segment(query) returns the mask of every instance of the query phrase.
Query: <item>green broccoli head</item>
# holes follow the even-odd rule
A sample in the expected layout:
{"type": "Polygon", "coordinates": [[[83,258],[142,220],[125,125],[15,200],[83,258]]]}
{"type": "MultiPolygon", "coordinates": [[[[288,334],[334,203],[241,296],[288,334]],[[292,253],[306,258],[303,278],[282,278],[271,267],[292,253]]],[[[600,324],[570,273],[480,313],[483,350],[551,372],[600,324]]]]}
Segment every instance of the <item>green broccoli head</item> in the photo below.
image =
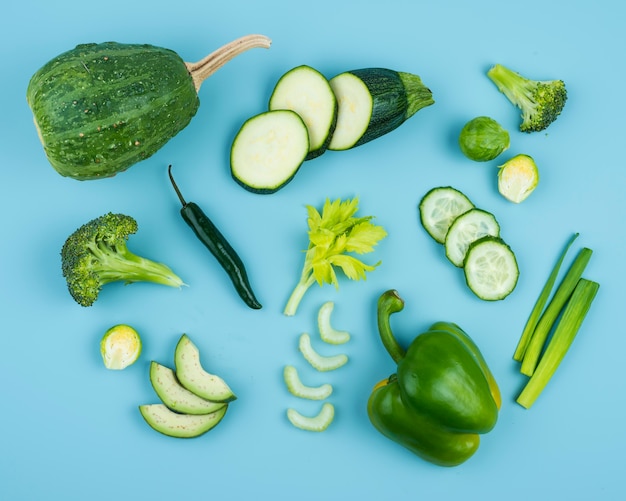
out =
{"type": "Polygon", "coordinates": [[[176,287],[183,286],[182,280],[167,266],[136,255],[127,249],[127,238],[138,231],[137,221],[128,215],[108,213],[85,224],[68,237],[61,250],[62,272],[67,282],[68,290],[76,302],[83,306],[90,306],[96,301],[102,287],[108,283],[119,281],[127,283],[140,282],[151,282],[176,287]]]}
{"type": "Polygon", "coordinates": [[[501,65],[497,64],[487,72],[488,77],[493,81],[501,92],[516,106],[522,111],[522,122],[519,129],[523,132],[534,132],[544,130],[557,119],[564,107],[567,97],[566,87],[562,80],[555,80],[541,81],[531,80],[501,65]]]}

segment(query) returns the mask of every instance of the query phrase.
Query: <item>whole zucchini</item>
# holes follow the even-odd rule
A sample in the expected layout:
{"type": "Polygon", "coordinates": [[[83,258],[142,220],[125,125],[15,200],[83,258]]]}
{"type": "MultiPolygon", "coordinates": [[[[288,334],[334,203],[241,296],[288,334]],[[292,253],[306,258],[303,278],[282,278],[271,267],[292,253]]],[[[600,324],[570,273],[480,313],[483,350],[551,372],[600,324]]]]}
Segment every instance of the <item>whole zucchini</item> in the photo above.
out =
{"type": "Polygon", "coordinates": [[[332,78],[330,84],[336,96],[339,106],[336,126],[328,150],[346,150],[369,142],[394,130],[423,108],[434,104],[432,93],[424,84],[418,75],[382,68],[365,68],[344,72],[332,78]]]}
{"type": "Polygon", "coordinates": [[[175,51],[146,44],[125,44],[113,42],[82,44],[52,59],[34,74],[27,89],[27,101],[33,113],[36,126],[47,157],[51,164],[61,175],[80,180],[110,177],[151,156],[187,125],[196,113],[199,106],[198,90],[205,79],[237,55],[253,47],[269,47],[270,39],[260,35],[248,35],[225,45],[197,63],[186,63],[175,51]]]}

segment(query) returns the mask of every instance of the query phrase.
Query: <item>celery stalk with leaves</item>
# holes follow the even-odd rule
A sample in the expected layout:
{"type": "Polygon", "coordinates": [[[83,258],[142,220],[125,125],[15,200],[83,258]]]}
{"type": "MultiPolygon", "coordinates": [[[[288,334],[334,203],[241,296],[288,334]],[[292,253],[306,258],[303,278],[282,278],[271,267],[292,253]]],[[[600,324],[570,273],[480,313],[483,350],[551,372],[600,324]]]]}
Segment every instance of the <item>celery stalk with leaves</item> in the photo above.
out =
{"type": "Polygon", "coordinates": [[[344,200],[338,199],[331,201],[326,199],[321,214],[315,207],[307,206],[309,246],[306,251],[303,269],[299,281],[290,296],[284,310],[284,315],[293,316],[306,292],[315,282],[321,286],[325,283],[332,284],[338,289],[336,269],[341,270],[346,277],[352,280],[366,279],[366,273],[374,270],[381,263],[367,264],[354,256],[372,252],[379,241],[387,235],[383,227],[372,224],[373,216],[355,217],[358,210],[358,198],[344,200]]]}

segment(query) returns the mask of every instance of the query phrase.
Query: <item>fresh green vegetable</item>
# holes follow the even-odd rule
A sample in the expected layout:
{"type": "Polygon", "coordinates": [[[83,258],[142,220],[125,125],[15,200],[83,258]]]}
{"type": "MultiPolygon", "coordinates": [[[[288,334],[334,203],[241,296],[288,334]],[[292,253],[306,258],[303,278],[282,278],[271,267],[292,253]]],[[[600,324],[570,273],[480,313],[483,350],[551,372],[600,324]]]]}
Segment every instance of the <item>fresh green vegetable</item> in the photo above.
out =
{"type": "Polygon", "coordinates": [[[350,333],[346,331],[335,329],[331,322],[331,315],[334,309],[334,302],[330,301],[326,301],[320,308],[318,312],[318,329],[322,340],[327,343],[335,345],[344,344],[350,340],[350,333]]]}
{"type": "Polygon", "coordinates": [[[100,350],[104,365],[108,369],[117,370],[121,370],[136,362],[140,355],[142,350],[142,343],[139,333],[133,328],[125,324],[118,324],[108,329],[102,338],[100,344],[100,350]]]}
{"type": "Polygon", "coordinates": [[[463,266],[467,285],[474,294],[481,299],[490,301],[501,300],[505,298],[515,289],[519,275],[519,271],[515,254],[507,244],[500,238],[487,235],[471,243],[467,252],[463,266]]]}
{"type": "Polygon", "coordinates": [[[379,333],[385,349],[397,364],[397,372],[375,386],[368,402],[368,415],[375,428],[385,436],[405,447],[424,459],[442,466],[456,466],[470,458],[478,448],[480,440],[479,435],[489,432],[496,424],[501,403],[501,398],[498,386],[479,349],[469,336],[455,323],[439,322],[416,337],[406,350],[399,344],[391,329],[390,318],[392,314],[403,310],[404,302],[395,290],[388,290],[379,297],[377,313],[379,333]]]}
{"type": "Polygon", "coordinates": [[[230,162],[232,178],[246,190],[260,194],[271,194],[282,188],[294,178],[310,151],[309,134],[306,124],[298,114],[291,110],[275,110],[261,113],[245,121],[236,135],[231,147],[230,162]]]}
{"type": "Polygon", "coordinates": [[[299,339],[299,349],[305,359],[310,363],[312,367],[321,372],[325,372],[335,370],[345,365],[348,361],[347,355],[343,354],[332,355],[330,356],[322,355],[313,348],[309,334],[303,332],[299,339]]]}
{"type": "Polygon", "coordinates": [[[469,247],[473,242],[484,236],[490,235],[497,237],[500,235],[500,227],[495,217],[490,213],[481,209],[473,208],[462,214],[455,219],[450,226],[446,234],[445,243],[446,256],[456,267],[463,267],[466,254],[469,247]]]}
{"type": "Polygon", "coordinates": [[[330,150],[346,150],[364,144],[392,131],[397,128],[421,109],[434,104],[432,93],[422,82],[418,75],[381,68],[366,68],[341,73],[330,80],[330,84],[335,95],[339,106],[336,127],[329,146],[330,150]]]}
{"type": "Polygon", "coordinates": [[[536,369],[533,373],[528,382],[518,397],[517,402],[525,408],[530,408],[544,389],[565,356],[578,332],[596,296],[599,286],[599,283],[581,278],[577,283],[575,288],[565,307],[561,317],[557,323],[552,337],[546,348],[545,352],[542,356],[536,369]]]}
{"type": "Polygon", "coordinates": [[[209,373],[203,368],[200,358],[199,350],[187,335],[183,334],[176,346],[174,355],[176,376],[183,387],[200,397],[213,402],[229,403],[237,398],[231,389],[222,378],[214,374],[209,373]]]}
{"type": "Polygon", "coordinates": [[[585,247],[580,250],[564,277],[562,281],[557,288],[554,295],[548,304],[537,324],[527,345],[522,361],[521,372],[526,375],[531,376],[534,372],[547,339],[552,328],[558,316],[569,299],[583,274],[592,255],[592,250],[585,247]]]}
{"type": "Polygon", "coordinates": [[[108,213],[84,224],[68,237],[61,250],[62,272],[66,279],[69,292],[76,302],[82,306],[91,306],[97,299],[102,287],[109,283],[119,281],[126,283],[141,282],[151,282],[179,288],[184,282],[167,266],[136,255],[127,248],[128,237],[138,231],[137,221],[129,215],[108,213]]]}
{"type": "Polygon", "coordinates": [[[553,268],[531,312],[523,330],[513,356],[514,360],[521,362],[523,358],[530,340],[535,330],[542,313],[550,297],[551,292],[556,282],[559,271],[569,249],[579,234],[575,233],[569,240],[553,268]]]}
{"type": "Polygon", "coordinates": [[[508,99],[511,103],[520,109],[522,121],[520,125],[520,131],[527,132],[542,131],[555,121],[562,111],[567,99],[567,92],[563,80],[546,80],[542,81],[530,79],[498,63],[488,70],[487,74],[489,78],[508,99]]]}
{"type": "Polygon", "coordinates": [[[457,217],[474,207],[473,203],[469,200],[467,196],[458,190],[449,186],[434,188],[427,192],[419,203],[419,213],[421,224],[430,236],[437,242],[443,244],[450,226],[457,217]]]}
{"type": "Polygon", "coordinates": [[[173,178],[170,165],[168,169],[169,178],[182,205],[180,212],[183,219],[192,229],[198,238],[209,250],[227,273],[239,295],[251,309],[260,309],[261,305],[256,298],[249,281],[245,267],[241,259],[234,249],[208,216],[203,211],[195,202],[186,202],[173,178]]]}
{"type": "Polygon", "coordinates": [[[150,367],[149,375],[151,384],[157,395],[164,404],[171,410],[179,413],[195,415],[208,414],[216,411],[228,404],[221,402],[212,402],[200,397],[183,387],[176,376],[175,372],[171,369],[152,360],[150,367]]]}
{"type": "Polygon", "coordinates": [[[503,128],[496,120],[486,116],[480,116],[474,118],[465,124],[459,135],[459,145],[461,150],[466,157],[475,161],[481,162],[493,160],[510,147],[510,137],[508,131],[503,128]]]}
{"type": "Polygon", "coordinates": [[[302,119],[307,127],[309,139],[309,150],[305,160],[316,158],[326,151],[336,125],[338,104],[335,95],[326,77],[317,70],[307,65],[301,65],[290,70],[281,77],[277,83],[270,98],[269,105],[270,110],[288,109],[297,113],[302,119]]]}
{"type": "Polygon", "coordinates": [[[297,397],[312,400],[323,400],[329,397],[332,393],[333,389],[332,385],[326,383],[316,387],[308,386],[301,382],[296,366],[290,365],[285,366],[283,375],[287,388],[291,394],[297,397]]]}
{"type": "Polygon", "coordinates": [[[33,75],[28,86],[27,97],[43,147],[50,163],[61,175],[83,180],[110,177],[151,156],[189,124],[199,107],[198,90],[205,79],[237,55],[254,47],[269,47],[270,39],[260,35],[250,35],[233,41],[196,63],[185,63],[174,51],[145,44],[123,44],[114,42],[83,44],[56,57],[47,63],[33,75]]]}
{"type": "Polygon", "coordinates": [[[358,210],[358,198],[343,201],[339,199],[332,201],[326,199],[321,215],[313,206],[307,206],[309,245],[305,255],[304,264],[299,281],[290,296],[283,313],[288,316],[294,316],[306,291],[317,282],[321,287],[325,282],[339,287],[335,270],[337,266],[351,280],[366,279],[366,272],[373,271],[380,263],[369,265],[347,253],[365,254],[373,251],[378,242],[388,234],[383,228],[372,223],[373,216],[358,217],[354,216],[358,210]]]}
{"type": "Polygon", "coordinates": [[[225,405],[215,411],[208,414],[195,415],[178,413],[171,410],[164,404],[147,404],[139,406],[140,413],[148,424],[155,430],[165,435],[177,438],[193,438],[205,434],[219,424],[223,418],[229,406],[225,405]]]}
{"type": "Polygon", "coordinates": [[[304,416],[296,410],[292,408],[287,409],[287,416],[290,422],[297,428],[308,431],[321,432],[327,429],[334,419],[335,410],[333,405],[326,401],[322,406],[320,412],[314,416],[304,416]]]}
{"type": "Polygon", "coordinates": [[[539,173],[534,159],[528,155],[520,154],[506,161],[503,165],[499,166],[498,177],[498,189],[501,195],[507,199],[515,203],[519,203],[526,199],[535,189],[539,181],[539,173]]]}

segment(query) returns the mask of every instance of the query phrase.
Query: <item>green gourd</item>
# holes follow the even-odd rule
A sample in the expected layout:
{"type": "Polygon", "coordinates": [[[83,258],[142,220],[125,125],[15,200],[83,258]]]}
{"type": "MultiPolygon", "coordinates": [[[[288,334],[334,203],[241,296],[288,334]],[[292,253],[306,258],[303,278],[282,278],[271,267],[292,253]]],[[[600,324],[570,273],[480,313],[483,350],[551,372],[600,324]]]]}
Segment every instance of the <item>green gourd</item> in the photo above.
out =
{"type": "Polygon", "coordinates": [[[35,124],[49,162],[61,175],[80,180],[96,179],[110,177],[151,156],[189,124],[199,108],[198,92],[203,81],[229,61],[246,50],[257,47],[269,48],[271,42],[267,37],[260,35],[249,35],[230,42],[196,63],[186,63],[175,51],[146,44],[125,44],[113,42],[82,44],[53,58],[33,75],[27,88],[27,101],[33,113],[35,124]]]}

